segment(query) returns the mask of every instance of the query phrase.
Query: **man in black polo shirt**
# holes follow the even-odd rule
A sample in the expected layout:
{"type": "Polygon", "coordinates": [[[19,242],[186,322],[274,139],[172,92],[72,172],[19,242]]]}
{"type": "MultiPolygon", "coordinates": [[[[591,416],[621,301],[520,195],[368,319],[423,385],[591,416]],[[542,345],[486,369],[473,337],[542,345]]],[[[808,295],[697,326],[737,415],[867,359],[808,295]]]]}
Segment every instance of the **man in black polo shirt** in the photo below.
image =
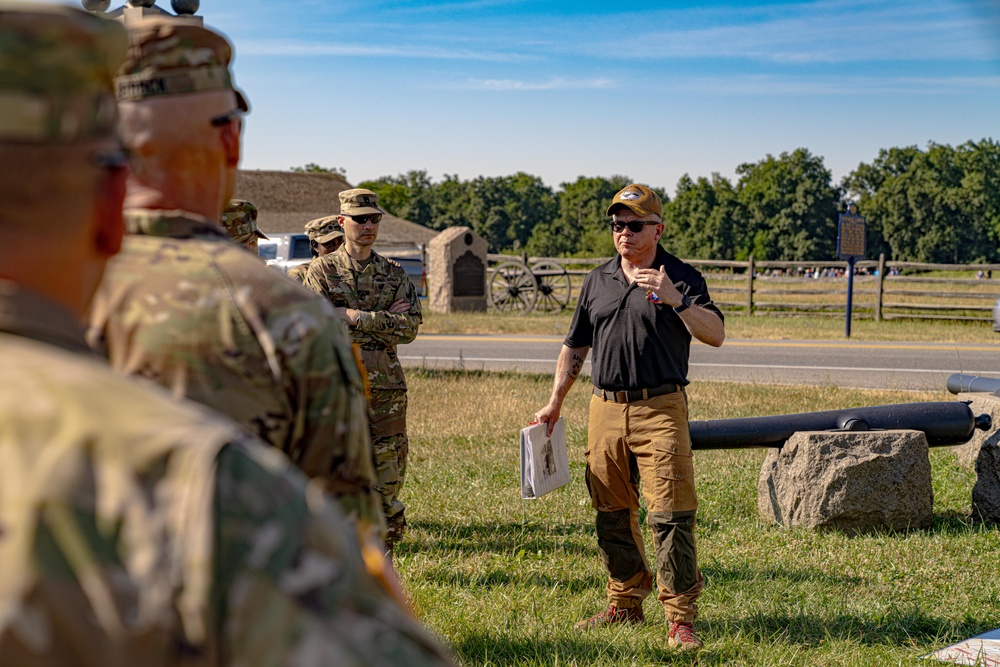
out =
{"type": "Polygon", "coordinates": [[[692,629],[703,581],[697,566],[694,527],[697,504],[685,392],[691,337],[718,348],[725,339],[723,315],[711,301],[705,281],[697,270],[663,250],[657,242],[663,232],[661,199],[646,186],[633,183],[617,193],[608,209],[618,257],[593,270],[586,278],[572,323],[559,357],[551,400],[535,417],[553,428],[565,397],[580,372],[589,350],[593,347],[592,374],[595,392],[591,399],[586,480],[597,518],[598,547],[609,572],[607,610],[574,625],[578,630],[618,623],[644,623],[642,601],[652,591],[653,576],[647,565],[638,517],[640,480],[648,511],[647,522],[653,532],[660,599],[670,626],[668,642],[671,647],[695,650],[703,645],[692,629]]]}

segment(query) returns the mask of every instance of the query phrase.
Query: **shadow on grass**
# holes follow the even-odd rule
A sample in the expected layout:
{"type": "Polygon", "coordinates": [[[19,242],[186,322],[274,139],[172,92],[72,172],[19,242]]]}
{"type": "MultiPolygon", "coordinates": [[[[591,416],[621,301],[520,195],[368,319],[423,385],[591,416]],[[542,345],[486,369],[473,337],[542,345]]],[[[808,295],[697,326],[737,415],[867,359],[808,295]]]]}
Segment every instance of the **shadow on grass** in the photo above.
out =
{"type": "Polygon", "coordinates": [[[959,622],[929,615],[918,609],[891,611],[883,615],[864,616],[845,614],[818,615],[796,614],[758,614],[740,619],[709,618],[699,622],[699,627],[706,637],[716,637],[723,641],[726,637],[743,636],[758,644],[784,643],[796,646],[809,646],[833,639],[870,647],[929,646],[943,645],[983,632],[990,624],[979,621],[959,622]]]}
{"type": "Polygon", "coordinates": [[[783,580],[790,583],[803,583],[807,582],[848,586],[861,586],[867,582],[862,578],[850,576],[838,576],[815,570],[780,567],[773,567],[765,569],[755,568],[750,566],[724,567],[706,563],[701,569],[711,586],[737,585],[747,582],[758,582],[764,580],[783,580]]]}
{"type": "Polygon", "coordinates": [[[468,589],[487,590],[496,588],[511,589],[511,587],[525,587],[518,590],[530,590],[534,588],[553,590],[557,589],[564,593],[580,594],[603,590],[607,581],[603,574],[579,577],[551,576],[536,572],[528,571],[521,573],[502,568],[482,569],[473,574],[457,572],[446,568],[437,568],[421,575],[422,580],[438,585],[449,585],[468,589]]]}
{"type": "MultiPolygon", "coordinates": [[[[796,655],[802,658],[802,651],[817,651],[816,655],[831,657],[824,643],[833,640],[847,643],[877,655],[880,648],[912,653],[914,659],[935,649],[984,631],[989,624],[955,623],[917,611],[893,613],[880,618],[845,615],[821,616],[772,614],[731,620],[721,619],[698,622],[699,632],[707,647],[696,655],[674,651],[665,646],[664,625],[632,629],[608,629],[579,634],[556,628],[550,635],[543,630],[535,636],[524,636],[516,630],[478,629],[457,638],[450,644],[466,665],[487,665],[491,667],[517,666],[647,664],[686,665],[748,665],[756,658],[796,655]]],[[[856,660],[849,664],[864,664],[856,660]]]]}
{"type": "Polygon", "coordinates": [[[700,664],[693,654],[682,654],[667,648],[648,645],[634,648],[632,640],[636,637],[613,637],[607,632],[580,633],[556,637],[514,637],[486,630],[467,635],[452,645],[453,650],[459,655],[465,665],[487,665],[491,667],[515,666],[519,667],[584,664],[609,665],[635,664],[637,659],[642,659],[642,664],[689,665],[700,664]]]}
{"type": "Polygon", "coordinates": [[[514,522],[500,523],[471,523],[459,524],[448,522],[416,521],[411,523],[406,539],[399,545],[400,553],[437,551],[459,551],[477,555],[486,552],[504,553],[531,552],[597,555],[595,530],[592,524],[539,524],[514,522]],[[585,545],[578,542],[591,543],[585,545]]]}
{"type": "Polygon", "coordinates": [[[973,533],[984,532],[984,528],[989,528],[977,523],[973,523],[970,513],[955,511],[934,513],[932,527],[927,530],[928,534],[945,536],[962,535],[973,533]]]}

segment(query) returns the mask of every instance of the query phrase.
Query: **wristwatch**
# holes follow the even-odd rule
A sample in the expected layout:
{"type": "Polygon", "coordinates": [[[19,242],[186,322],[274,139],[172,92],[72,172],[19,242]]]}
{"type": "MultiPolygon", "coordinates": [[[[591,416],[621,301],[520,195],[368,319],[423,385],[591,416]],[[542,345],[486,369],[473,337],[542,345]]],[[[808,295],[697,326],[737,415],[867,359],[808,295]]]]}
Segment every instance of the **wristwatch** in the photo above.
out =
{"type": "Polygon", "coordinates": [[[690,296],[686,294],[682,294],[682,301],[680,305],[674,308],[674,312],[678,314],[686,310],[692,305],[692,301],[690,296]]]}

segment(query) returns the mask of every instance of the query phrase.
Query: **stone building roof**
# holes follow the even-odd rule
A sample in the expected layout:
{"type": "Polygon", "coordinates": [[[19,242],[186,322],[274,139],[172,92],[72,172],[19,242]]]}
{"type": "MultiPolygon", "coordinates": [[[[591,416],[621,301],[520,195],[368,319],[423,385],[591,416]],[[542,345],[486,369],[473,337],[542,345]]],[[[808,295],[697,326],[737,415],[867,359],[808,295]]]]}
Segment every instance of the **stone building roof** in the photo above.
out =
{"type": "MultiPolygon", "coordinates": [[[[301,233],[305,224],[311,220],[339,213],[339,192],[354,187],[338,174],[326,173],[301,173],[274,171],[240,170],[235,198],[248,200],[258,208],[258,225],[265,234],[276,233],[301,233]]],[[[415,243],[423,246],[436,236],[438,232],[387,213],[380,224],[378,244],[415,243]]]]}

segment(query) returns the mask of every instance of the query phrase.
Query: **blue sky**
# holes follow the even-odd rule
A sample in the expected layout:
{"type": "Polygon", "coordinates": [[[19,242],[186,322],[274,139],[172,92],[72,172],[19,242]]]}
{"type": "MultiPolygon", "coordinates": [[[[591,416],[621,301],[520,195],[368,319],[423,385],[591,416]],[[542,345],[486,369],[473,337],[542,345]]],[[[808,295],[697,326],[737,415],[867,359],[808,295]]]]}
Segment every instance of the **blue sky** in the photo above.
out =
{"type": "Polygon", "coordinates": [[[497,0],[202,0],[200,14],[235,43],[235,76],[254,106],[246,126],[244,168],[283,169],[310,162],[346,169],[350,182],[424,168],[436,179],[447,173],[469,178],[527,171],[554,187],[580,176],[623,174],[673,193],[680,176],[734,175],[737,165],[803,147],[822,157],[837,180],[885,147],[1000,138],[1000,0],[882,0],[629,2],[497,0]]]}

